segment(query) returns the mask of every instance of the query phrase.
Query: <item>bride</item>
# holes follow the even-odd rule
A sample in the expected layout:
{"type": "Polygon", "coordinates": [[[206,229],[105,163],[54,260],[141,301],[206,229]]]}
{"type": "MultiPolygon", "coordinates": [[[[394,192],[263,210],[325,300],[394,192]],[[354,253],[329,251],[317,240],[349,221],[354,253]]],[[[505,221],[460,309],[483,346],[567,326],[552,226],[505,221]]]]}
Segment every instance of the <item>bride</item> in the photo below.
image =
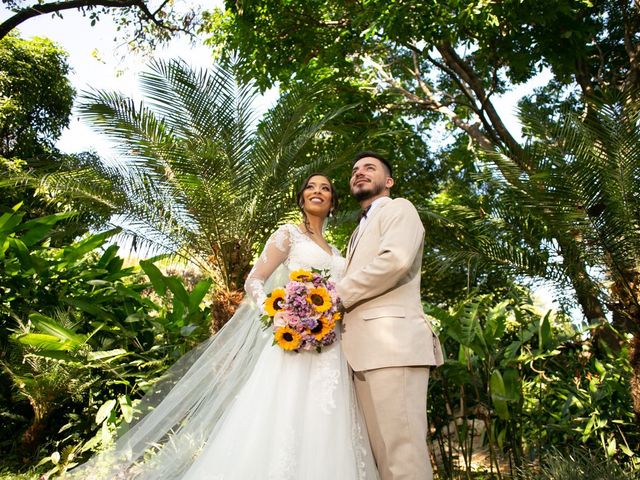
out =
{"type": "Polygon", "coordinates": [[[273,335],[262,328],[263,305],[267,292],[286,283],[290,272],[301,269],[328,270],[334,282],[344,273],[345,259],[323,238],[322,227],[327,216],[335,211],[339,200],[333,185],[325,175],[313,174],[304,181],[297,197],[304,220],[300,225],[285,224],[272,234],[244,284],[247,297],[229,322],[213,337],[180,360],[143,400],[141,408],[146,414],[109,449],[69,472],[66,478],[88,479],[283,480],[365,480],[378,478],[366,431],[356,404],[350,373],[338,340],[318,353],[314,351],[288,352],[273,344],[273,335]]]}

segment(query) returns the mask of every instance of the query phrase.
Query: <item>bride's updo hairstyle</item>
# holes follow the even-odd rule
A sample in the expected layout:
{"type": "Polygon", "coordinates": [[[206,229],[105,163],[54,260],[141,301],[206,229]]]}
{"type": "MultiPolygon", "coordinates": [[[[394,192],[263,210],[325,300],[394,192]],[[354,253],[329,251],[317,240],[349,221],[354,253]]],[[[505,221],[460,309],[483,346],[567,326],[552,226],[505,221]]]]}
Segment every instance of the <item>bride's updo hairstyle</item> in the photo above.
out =
{"type": "Polygon", "coordinates": [[[303,194],[308,185],[310,179],[316,176],[321,176],[328,180],[331,190],[331,207],[329,213],[329,217],[333,216],[337,212],[339,201],[337,192],[330,178],[325,174],[317,172],[309,175],[302,183],[300,188],[297,193],[297,204],[303,216],[305,228],[310,232],[313,233],[309,228],[308,219],[305,211],[304,210],[304,201],[303,194]]]}

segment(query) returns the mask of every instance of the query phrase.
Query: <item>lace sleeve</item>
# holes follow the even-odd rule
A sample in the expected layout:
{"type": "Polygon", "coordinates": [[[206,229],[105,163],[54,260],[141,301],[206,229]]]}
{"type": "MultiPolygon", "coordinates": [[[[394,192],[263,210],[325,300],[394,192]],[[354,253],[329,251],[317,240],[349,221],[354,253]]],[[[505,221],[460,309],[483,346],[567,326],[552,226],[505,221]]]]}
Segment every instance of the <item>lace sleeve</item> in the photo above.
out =
{"type": "Polygon", "coordinates": [[[244,286],[246,291],[254,300],[257,305],[262,308],[266,297],[266,293],[264,287],[265,282],[277,268],[280,265],[285,261],[289,253],[291,242],[291,236],[288,225],[284,225],[271,235],[267,242],[262,252],[249,274],[244,286]]]}

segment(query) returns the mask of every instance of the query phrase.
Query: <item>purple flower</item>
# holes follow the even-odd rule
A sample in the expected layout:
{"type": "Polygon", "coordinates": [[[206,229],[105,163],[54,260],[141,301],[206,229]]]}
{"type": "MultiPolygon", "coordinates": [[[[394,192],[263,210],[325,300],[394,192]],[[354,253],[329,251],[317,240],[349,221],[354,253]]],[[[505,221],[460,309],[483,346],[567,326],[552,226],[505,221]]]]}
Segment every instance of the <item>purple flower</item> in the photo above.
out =
{"type": "Polygon", "coordinates": [[[333,330],[327,334],[322,340],[322,346],[326,346],[330,345],[336,341],[337,337],[335,330],[333,330]]]}

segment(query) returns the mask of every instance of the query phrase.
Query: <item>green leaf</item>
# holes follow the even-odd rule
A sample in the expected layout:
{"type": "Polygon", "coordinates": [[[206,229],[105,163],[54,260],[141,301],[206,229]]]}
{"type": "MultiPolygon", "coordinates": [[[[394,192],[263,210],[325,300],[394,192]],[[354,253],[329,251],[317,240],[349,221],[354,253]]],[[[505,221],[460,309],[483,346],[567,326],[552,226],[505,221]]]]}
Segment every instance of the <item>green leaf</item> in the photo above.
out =
{"type": "Polygon", "coordinates": [[[60,360],[72,363],[83,363],[83,359],[69,354],[64,351],[48,350],[42,350],[35,353],[38,357],[52,358],[50,359],[60,360]]]}
{"type": "Polygon", "coordinates": [[[505,397],[507,401],[512,402],[518,402],[520,399],[520,384],[519,373],[517,369],[513,368],[505,368],[503,376],[503,380],[505,388],[505,397]]]}
{"type": "Polygon", "coordinates": [[[606,450],[608,458],[609,457],[613,457],[616,453],[617,449],[617,442],[615,437],[613,437],[608,441],[606,450]]]}
{"type": "Polygon", "coordinates": [[[70,263],[78,259],[91,252],[105,243],[107,239],[119,232],[121,229],[113,229],[108,231],[92,235],[85,239],[65,248],[65,260],[70,263]]]}
{"type": "Polygon", "coordinates": [[[589,439],[591,431],[592,431],[596,420],[594,416],[592,415],[584,428],[582,432],[582,441],[585,442],[589,439]]]}
{"type": "Polygon", "coordinates": [[[190,295],[188,306],[190,311],[193,312],[198,311],[200,304],[210,289],[213,282],[209,279],[205,279],[198,282],[193,289],[190,295]]]}
{"type": "Polygon", "coordinates": [[[608,371],[600,360],[596,358],[594,362],[594,366],[596,370],[601,376],[605,374],[608,371]]]}
{"type": "Polygon", "coordinates": [[[63,302],[76,307],[83,311],[101,319],[106,320],[115,320],[114,314],[109,311],[102,308],[95,303],[88,299],[78,298],[65,297],[60,300],[63,302]]]}
{"type": "Polygon", "coordinates": [[[115,258],[119,249],[118,245],[110,245],[105,251],[102,255],[98,262],[97,261],[96,267],[102,269],[106,269],[110,261],[115,258]]]}
{"type": "Polygon", "coordinates": [[[465,346],[473,348],[475,338],[479,331],[478,317],[478,313],[480,306],[480,302],[472,302],[474,303],[467,304],[463,306],[459,313],[458,318],[460,322],[460,342],[465,346]]]}
{"type": "Polygon", "coordinates": [[[128,354],[127,350],[121,349],[112,349],[114,350],[89,352],[87,356],[87,360],[91,361],[108,359],[112,359],[115,357],[123,356],[128,354]]]}
{"type": "Polygon", "coordinates": [[[73,349],[73,347],[70,343],[62,341],[59,337],[53,335],[34,333],[27,333],[29,334],[16,335],[15,340],[22,344],[49,351],[68,351],[73,349]]]}
{"type": "Polygon", "coordinates": [[[25,234],[21,235],[21,240],[28,246],[32,246],[40,242],[49,235],[56,223],[74,216],[74,213],[70,212],[65,212],[37,218],[30,220],[21,225],[18,230],[21,231],[27,230],[25,234]]]}
{"type": "Polygon", "coordinates": [[[190,303],[189,295],[180,280],[174,277],[165,277],[165,282],[168,287],[174,295],[174,304],[177,298],[184,307],[188,307],[190,303]]]}
{"type": "Polygon", "coordinates": [[[27,247],[21,240],[17,238],[9,237],[7,241],[9,245],[9,248],[12,248],[17,258],[19,259],[20,263],[25,270],[28,270],[34,267],[34,262],[27,247]]]}
{"type": "Polygon", "coordinates": [[[154,264],[149,261],[142,260],[144,261],[140,261],[140,266],[148,277],[152,284],[154,289],[159,296],[164,296],[166,292],[167,286],[165,282],[165,277],[159,269],[154,264]]]}
{"type": "Polygon", "coordinates": [[[173,300],[172,305],[171,319],[175,326],[183,326],[185,319],[185,304],[179,300],[178,296],[174,296],[173,300]]]}
{"type": "Polygon", "coordinates": [[[15,227],[19,225],[24,215],[25,214],[5,213],[0,216],[0,233],[9,234],[14,232],[15,227]]]}
{"type": "Polygon", "coordinates": [[[73,331],[64,327],[51,318],[38,313],[34,313],[28,316],[31,321],[38,329],[51,335],[55,336],[64,342],[67,342],[75,348],[76,348],[86,343],[87,336],[77,334],[73,331]]]}
{"type": "Polygon", "coordinates": [[[620,448],[623,453],[629,457],[633,457],[635,454],[628,446],[624,445],[620,445],[620,448]]]}
{"type": "Polygon", "coordinates": [[[99,409],[96,415],[95,420],[96,424],[100,425],[110,416],[112,411],[116,404],[116,399],[110,399],[103,403],[99,409]]]}
{"type": "Polygon", "coordinates": [[[503,420],[507,420],[510,418],[509,409],[507,403],[507,395],[502,375],[499,370],[494,370],[490,379],[490,383],[492,403],[498,416],[503,420]]]}
{"type": "Polygon", "coordinates": [[[118,397],[118,402],[124,419],[126,423],[130,423],[132,421],[133,417],[134,410],[133,409],[131,400],[128,395],[122,395],[118,397]]]}
{"type": "Polygon", "coordinates": [[[539,351],[542,352],[548,349],[551,344],[551,328],[549,318],[551,311],[550,309],[545,316],[541,320],[539,324],[539,332],[538,330],[539,338],[539,351]]]}
{"type": "Polygon", "coordinates": [[[7,237],[0,234],[0,259],[4,258],[5,254],[8,249],[10,245],[10,243],[7,237]]]}
{"type": "Polygon", "coordinates": [[[454,360],[447,359],[444,364],[440,367],[443,377],[446,377],[447,381],[458,387],[466,386],[472,384],[472,376],[469,372],[466,363],[462,363],[454,360]]]}
{"type": "Polygon", "coordinates": [[[498,432],[497,439],[498,447],[503,450],[507,432],[507,428],[505,427],[498,432]]]}
{"type": "MultiPolygon", "coordinates": [[[[103,421],[100,429],[101,437],[101,442],[105,445],[109,444],[111,441],[113,436],[109,428],[108,422],[107,421],[103,421]]],[[[113,401],[115,405],[115,400],[113,400],[113,401]]]]}

